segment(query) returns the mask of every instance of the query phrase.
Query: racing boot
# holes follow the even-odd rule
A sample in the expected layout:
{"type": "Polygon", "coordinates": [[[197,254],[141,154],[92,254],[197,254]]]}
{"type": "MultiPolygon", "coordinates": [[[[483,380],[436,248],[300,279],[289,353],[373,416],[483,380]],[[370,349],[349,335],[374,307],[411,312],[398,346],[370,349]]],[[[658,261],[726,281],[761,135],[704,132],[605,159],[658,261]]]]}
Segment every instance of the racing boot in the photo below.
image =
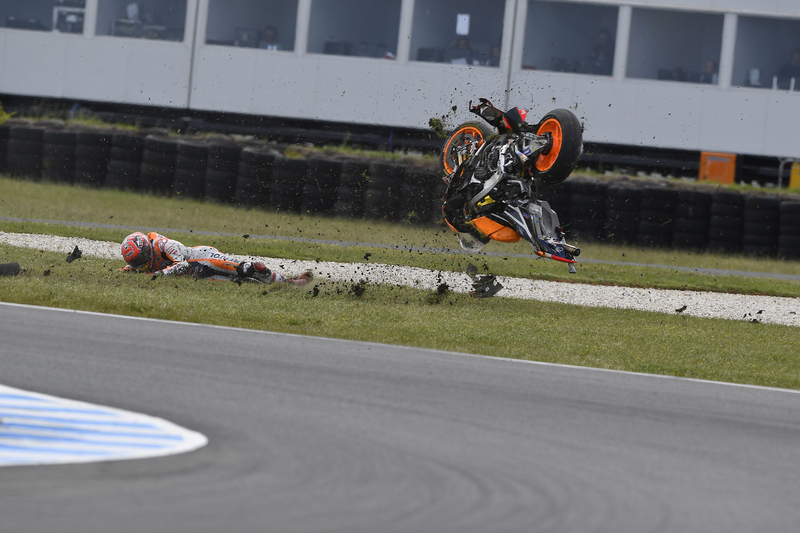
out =
{"type": "Polygon", "coordinates": [[[236,270],[239,278],[244,281],[251,281],[268,284],[275,281],[276,273],[273,272],[261,262],[243,262],[238,265],[236,270]]]}
{"type": "Polygon", "coordinates": [[[295,285],[296,286],[301,287],[313,280],[313,274],[311,271],[307,271],[294,278],[286,278],[286,281],[295,285]]]}

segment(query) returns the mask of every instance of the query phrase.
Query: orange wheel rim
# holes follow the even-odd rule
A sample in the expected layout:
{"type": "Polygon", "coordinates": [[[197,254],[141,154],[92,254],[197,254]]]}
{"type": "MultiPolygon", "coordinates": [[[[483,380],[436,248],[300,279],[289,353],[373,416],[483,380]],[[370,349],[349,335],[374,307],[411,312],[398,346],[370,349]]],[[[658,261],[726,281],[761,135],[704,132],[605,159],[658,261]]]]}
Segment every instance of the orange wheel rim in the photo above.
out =
{"type": "Polygon", "coordinates": [[[454,170],[463,160],[458,160],[457,157],[460,157],[453,152],[460,146],[467,145],[475,139],[478,139],[476,148],[483,144],[484,140],[482,131],[477,126],[466,126],[453,133],[447,143],[443,152],[443,162],[445,169],[448,174],[452,173],[454,170]]]}
{"type": "Polygon", "coordinates": [[[543,154],[539,156],[535,164],[536,168],[540,171],[547,171],[552,167],[558,157],[562,145],[563,135],[562,129],[558,120],[552,118],[545,121],[538,130],[537,134],[541,135],[547,132],[551,133],[552,139],[552,145],[550,150],[547,154],[543,154]]]}

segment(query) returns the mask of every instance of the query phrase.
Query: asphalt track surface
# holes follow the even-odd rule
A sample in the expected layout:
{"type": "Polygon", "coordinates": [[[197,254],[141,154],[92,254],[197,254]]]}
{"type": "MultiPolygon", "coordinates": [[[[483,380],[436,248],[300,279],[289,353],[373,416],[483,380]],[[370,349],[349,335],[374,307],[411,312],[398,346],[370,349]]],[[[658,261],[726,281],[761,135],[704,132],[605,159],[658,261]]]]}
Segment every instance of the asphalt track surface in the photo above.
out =
{"type": "MultiPolygon", "coordinates": [[[[427,253],[438,253],[496,257],[535,258],[530,254],[508,254],[497,252],[470,252],[460,249],[396,245],[381,243],[355,242],[280,236],[249,234],[248,238],[310,243],[337,246],[376,248],[427,253]]],[[[603,264],[664,269],[710,275],[716,275],[778,279],[788,281],[800,281],[800,275],[764,272],[745,271],[726,269],[718,269],[657,264],[610,261],[586,258],[578,258],[578,263],[595,264],[603,264]]],[[[68,226],[128,230],[141,230],[142,228],[124,225],[104,224],[85,222],[64,221],[10,217],[0,217],[0,220],[56,224],[68,226]]],[[[230,233],[168,228],[146,228],[150,231],[156,231],[163,234],[184,233],[191,233],[200,235],[236,237],[242,235],[234,233],[230,233]]]]}
{"type": "Polygon", "coordinates": [[[800,521],[800,395],[793,392],[514,361],[426,350],[0,304],[0,379],[5,385],[155,415],[207,435],[210,443],[200,450],[170,457],[89,464],[0,468],[0,531],[17,532],[497,532],[795,532],[800,521]]]}

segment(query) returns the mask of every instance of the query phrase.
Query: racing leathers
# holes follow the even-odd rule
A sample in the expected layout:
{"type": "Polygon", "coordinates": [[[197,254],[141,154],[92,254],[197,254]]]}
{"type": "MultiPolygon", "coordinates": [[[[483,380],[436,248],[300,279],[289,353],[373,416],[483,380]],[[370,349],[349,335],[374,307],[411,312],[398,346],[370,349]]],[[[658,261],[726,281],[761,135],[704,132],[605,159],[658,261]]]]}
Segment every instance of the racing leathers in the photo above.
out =
{"type": "Polygon", "coordinates": [[[267,268],[262,263],[243,262],[228,256],[211,246],[201,246],[189,247],[176,240],[170,239],[155,232],[151,232],[146,235],[151,249],[151,258],[145,265],[138,269],[128,265],[121,270],[125,271],[150,273],[155,276],[176,276],[190,274],[197,278],[224,280],[241,280],[251,278],[264,283],[270,283],[286,281],[295,281],[267,268]]]}

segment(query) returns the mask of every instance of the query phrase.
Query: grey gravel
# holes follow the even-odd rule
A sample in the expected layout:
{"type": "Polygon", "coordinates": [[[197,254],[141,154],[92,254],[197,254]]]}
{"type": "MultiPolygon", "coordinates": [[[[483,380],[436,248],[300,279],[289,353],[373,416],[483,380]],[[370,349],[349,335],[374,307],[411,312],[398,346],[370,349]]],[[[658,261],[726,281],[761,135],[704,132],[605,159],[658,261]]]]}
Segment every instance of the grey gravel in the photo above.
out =
{"type": "MultiPolygon", "coordinates": [[[[800,298],[793,298],[687,291],[650,289],[543,281],[498,276],[497,280],[505,287],[496,297],[516,298],[594,307],[602,307],[674,314],[679,310],[684,315],[796,326],[800,326],[800,298]]],[[[259,260],[272,269],[293,274],[308,270],[314,272],[317,282],[328,280],[358,283],[361,279],[370,283],[394,285],[433,290],[445,282],[451,291],[465,293],[472,291],[472,280],[464,273],[425,270],[420,268],[369,263],[340,263],[291,260],[263,257],[233,256],[240,259],[259,260]]],[[[0,232],[0,242],[16,246],[69,254],[77,245],[84,255],[114,259],[121,259],[118,243],[77,238],[0,232]]]]}

